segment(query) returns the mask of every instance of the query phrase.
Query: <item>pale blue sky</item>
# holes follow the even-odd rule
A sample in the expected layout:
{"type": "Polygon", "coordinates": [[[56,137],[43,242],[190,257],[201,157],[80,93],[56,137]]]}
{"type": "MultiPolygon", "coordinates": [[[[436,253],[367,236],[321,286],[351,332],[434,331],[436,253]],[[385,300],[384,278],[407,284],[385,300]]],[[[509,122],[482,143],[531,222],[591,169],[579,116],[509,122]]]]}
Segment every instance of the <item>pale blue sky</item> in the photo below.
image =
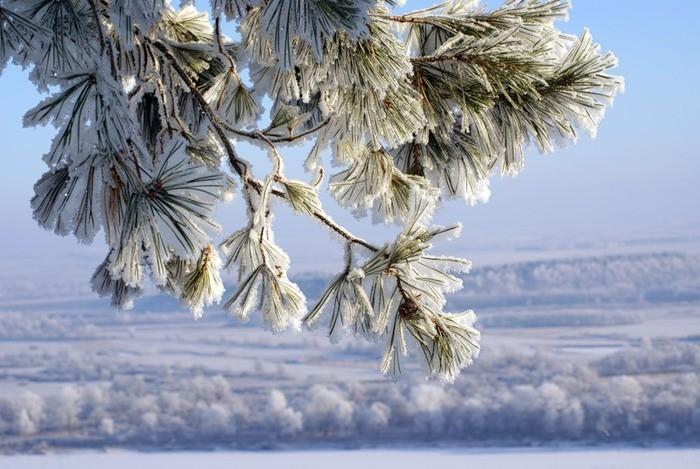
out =
{"type": "MultiPolygon", "coordinates": [[[[697,77],[700,72],[700,6],[694,1],[600,0],[576,0],[571,15],[571,21],[559,25],[566,32],[577,33],[587,26],[604,49],[614,51],[621,61],[616,73],[625,76],[626,91],[608,112],[594,141],[582,136],[577,145],[544,157],[531,150],[524,172],[514,178],[495,178],[492,184],[492,199],[488,204],[469,208],[461,203],[449,203],[438,216],[440,222],[462,221],[466,228],[458,247],[468,257],[470,244],[485,244],[490,239],[505,241],[510,239],[615,236],[638,237],[681,234],[700,229],[700,162],[697,142],[700,102],[697,77]]],[[[8,67],[0,78],[0,140],[4,171],[0,172],[0,221],[0,256],[12,256],[37,248],[62,253],[76,250],[76,243],[70,238],[61,240],[37,227],[32,220],[29,205],[33,183],[45,169],[40,157],[47,149],[54,131],[50,128],[26,129],[21,128],[21,116],[40,99],[18,68],[8,67]]],[[[324,231],[282,209],[277,221],[278,233],[283,226],[288,234],[280,235],[282,243],[304,268],[313,268],[319,252],[332,250],[331,259],[336,258],[336,251],[324,231]]],[[[357,232],[373,239],[388,237],[393,229],[372,225],[366,220],[358,222],[329,203],[329,212],[357,232]]],[[[231,230],[243,224],[240,200],[221,211],[225,229],[231,230]]],[[[249,159],[265,158],[258,149],[241,146],[241,153],[249,159]]],[[[291,167],[303,158],[298,148],[289,152],[291,167]]],[[[425,6],[430,2],[409,2],[408,8],[425,6]]],[[[301,177],[301,172],[290,167],[291,174],[301,177]]]]}

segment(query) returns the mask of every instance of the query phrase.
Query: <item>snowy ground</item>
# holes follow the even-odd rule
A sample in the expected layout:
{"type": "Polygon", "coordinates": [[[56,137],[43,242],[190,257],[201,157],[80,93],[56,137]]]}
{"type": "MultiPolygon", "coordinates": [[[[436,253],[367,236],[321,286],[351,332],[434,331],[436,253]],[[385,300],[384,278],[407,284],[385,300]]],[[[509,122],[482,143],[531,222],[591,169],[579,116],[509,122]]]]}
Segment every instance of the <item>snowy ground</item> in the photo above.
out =
{"type": "Polygon", "coordinates": [[[409,467],[438,467],[442,469],[460,469],[468,467],[483,469],[535,469],[550,468],[585,469],[625,469],[692,468],[700,466],[700,449],[625,449],[577,450],[500,448],[484,450],[379,450],[270,452],[157,453],[120,452],[65,454],[46,456],[30,456],[0,457],[0,463],[14,469],[78,469],[98,467],[102,469],[122,469],[128,467],[187,469],[194,467],[204,467],[211,469],[285,468],[290,469],[354,469],[360,467],[367,469],[401,469],[409,467]]]}
{"type": "MultiPolygon", "coordinates": [[[[148,450],[296,448],[427,445],[439,444],[452,447],[652,444],[695,445],[700,439],[700,252],[695,244],[620,243],[616,252],[569,248],[520,250],[507,262],[481,263],[465,280],[465,290],[450,300],[452,309],[476,308],[483,333],[483,356],[451,386],[425,380],[415,357],[406,359],[406,374],[399,382],[388,382],[377,373],[382,346],[348,338],[336,344],[329,343],[322,332],[272,336],[254,322],[243,326],[213,309],[195,323],[177,304],[154,295],[144,298],[133,312],[117,313],[91,294],[86,284],[93,264],[91,257],[74,257],[68,264],[51,259],[4,258],[0,276],[0,452],[19,453],[118,447],[148,450]]],[[[609,452],[576,452],[580,467],[644,467],[659,458],[697,457],[698,452],[609,452]],[[619,466],[598,464],[596,458],[615,458],[626,458],[619,466]]],[[[395,458],[441,457],[448,465],[489,459],[505,468],[513,454],[441,452],[396,453],[395,458]]],[[[282,453],[258,453],[205,453],[211,468],[227,458],[271,460],[282,453]]],[[[325,275],[309,273],[297,277],[310,298],[319,294],[325,282],[325,275]]],[[[121,459],[171,456],[121,452],[99,457],[101,466],[121,459]]],[[[546,464],[555,468],[562,453],[542,454],[520,451],[518,458],[555,458],[546,464]]],[[[381,453],[371,451],[343,453],[340,463],[381,453]]],[[[331,452],[300,453],[322,463],[337,453],[331,452]]],[[[11,460],[17,464],[40,464],[42,457],[11,460]]],[[[82,453],[55,459],[56,464],[76,458],[88,458],[82,453]]]]}

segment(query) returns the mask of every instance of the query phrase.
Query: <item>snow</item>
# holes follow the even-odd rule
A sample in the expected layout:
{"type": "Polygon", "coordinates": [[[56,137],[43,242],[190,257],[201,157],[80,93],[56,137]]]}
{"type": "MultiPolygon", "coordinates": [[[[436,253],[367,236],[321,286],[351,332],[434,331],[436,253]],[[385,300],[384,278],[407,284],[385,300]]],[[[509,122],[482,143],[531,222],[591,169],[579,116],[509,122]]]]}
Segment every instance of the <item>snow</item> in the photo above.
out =
{"type": "Polygon", "coordinates": [[[167,467],[171,469],[190,469],[194,467],[205,467],[209,469],[283,468],[290,469],[340,469],[361,467],[365,469],[385,469],[417,467],[438,467],[442,469],[453,469],[471,467],[482,469],[533,469],[565,467],[569,469],[656,469],[660,467],[688,468],[700,466],[700,449],[655,449],[613,448],[601,450],[575,449],[510,449],[490,448],[483,450],[436,449],[410,450],[345,450],[276,452],[205,452],[140,453],[135,452],[77,453],[52,455],[0,457],[0,466],[16,469],[75,469],[97,467],[104,469],[118,469],[130,467],[167,467]]]}
{"type": "MultiPolygon", "coordinates": [[[[479,312],[479,324],[484,332],[483,355],[452,385],[423,381],[424,371],[407,359],[403,379],[396,383],[378,380],[379,347],[349,336],[334,344],[328,343],[324,330],[272,336],[261,329],[261,317],[242,327],[219,310],[208,309],[201,321],[193,322],[177,303],[148,291],[132,312],[116,312],[104,301],[91,297],[80,279],[91,274],[94,259],[77,256],[66,263],[58,257],[16,260],[9,256],[0,261],[0,333],[0,452],[19,453],[107,448],[166,450],[208,449],[229,450],[270,448],[299,449],[439,444],[470,446],[597,444],[696,444],[700,420],[700,285],[697,253],[652,253],[520,262],[525,251],[508,264],[478,267],[464,278],[466,288],[458,295],[448,296],[450,312],[472,307],[479,312]],[[661,287],[670,294],[652,294],[661,287]]],[[[310,274],[294,279],[312,299],[322,294],[329,277],[310,274]]]]}

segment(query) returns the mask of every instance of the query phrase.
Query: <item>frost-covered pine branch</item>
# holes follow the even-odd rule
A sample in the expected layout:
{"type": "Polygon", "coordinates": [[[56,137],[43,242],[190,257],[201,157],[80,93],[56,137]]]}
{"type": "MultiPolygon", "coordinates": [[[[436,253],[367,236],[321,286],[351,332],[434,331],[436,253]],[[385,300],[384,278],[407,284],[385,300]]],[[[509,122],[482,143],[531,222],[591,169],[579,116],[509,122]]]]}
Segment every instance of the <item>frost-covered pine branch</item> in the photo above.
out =
{"type": "Polygon", "coordinates": [[[384,344],[383,373],[399,373],[401,356],[413,353],[423,358],[428,374],[451,380],[479,354],[479,336],[473,312],[445,313],[445,295],[462,287],[454,273],[470,268],[466,260],[431,255],[430,246],[441,237],[457,235],[458,227],[433,227],[430,217],[443,199],[457,196],[472,204],[489,199],[488,179],[495,172],[512,174],[522,169],[526,147],[533,142],[543,153],[576,138],[581,129],[593,135],[603,113],[623,82],[607,72],[616,65],[614,55],[602,52],[586,30],[577,38],[560,33],[554,22],[565,19],[570,5],[564,0],[510,0],[492,12],[458,0],[404,15],[393,15],[390,0],[211,0],[211,12],[202,12],[189,5],[179,8],[167,0],[0,0],[0,71],[9,60],[30,70],[30,79],[47,97],[25,115],[25,126],[53,124],[57,133],[44,158],[48,171],[37,181],[31,207],[40,226],[89,244],[102,231],[110,250],[92,278],[93,289],[123,309],[130,306],[148,281],[176,297],[199,318],[205,307],[225,299],[225,308],[243,318],[259,310],[272,331],[326,323],[332,339],[347,331],[384,344]],[[290,259],[275,242],[271,199],[281,199],[302,216],[316,221],[343,240],[345,265],[309,311],[304,293],[287,275],[290,259]],[[325,213],[319,194],[326,171],[319,156],[329,151],[340,170],[330,176],[329,193],[354,213],[403,227],[394,242],[378,246],[355,235],[325,213]],[[217,247],[221,227],[213,217],[217,206],[239,191],[249,217],[217,247]],[[305,164],[309,181],[289,180],[284,173],[284,147],[301,142],[312,144],[305,164]],[[273,170],[261,180],[250,170],[257,161],[246,161],[235,150],[238,141],[257,142],[273,161],[273,170]],[[223,299],[222,268],[238,272],[236,287],[223,299]],[[237,41],[221,34],[225,20],[239,28],[237,41]],[[263,114],[263,98],[273,102],[268,116],[263,114]]]}

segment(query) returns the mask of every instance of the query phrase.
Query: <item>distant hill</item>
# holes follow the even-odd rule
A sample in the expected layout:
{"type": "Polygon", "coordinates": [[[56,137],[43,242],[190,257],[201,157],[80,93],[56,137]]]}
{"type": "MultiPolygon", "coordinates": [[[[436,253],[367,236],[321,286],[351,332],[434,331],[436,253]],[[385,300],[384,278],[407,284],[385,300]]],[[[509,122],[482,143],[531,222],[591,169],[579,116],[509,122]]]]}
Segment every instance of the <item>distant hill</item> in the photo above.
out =
{"type": "MultiPolygon", "coordinates": [[[[479,267],[462,276],[465,288],[449,297],[450,309],[512,307],[533,305],[546,306],[567,306],[609,304],[656,304],[700,301],[700,256],[681,253],[649,253],[523,262],[479,267]]],[[[46,270],[37,273],[37,278],[32,278],[30,268],[17,277],[6,277],[0,285],[0,307],[7,309],[20,305],[25,308],[34,306],[44,308],[52,304],[61,309],[109,309],[108,302],[97,298],[89,289],[86,279],[77,277],[76,272],[69,272],[64,275],[54,275],[46,270]]],[[[305,273],[292,278],[298,283],[309,299],[319,298],[331,278],[327,274],[305,273]]],[[[136,302],[136,311],[171,311],[180,309],[176,302],[152,290],[150,294],[136,302]]]]}
{"type": "Polygon", "coordinates": [[[463,276],[464,288],[450,298],[454,306],[485,307],[532,305],[577,305],[615,303],[633,304],[642,303],[662,303],[692,301],[700,301],[700,256],[676,253],[641,254],[516,263],[478,268],[463,276]]]}

